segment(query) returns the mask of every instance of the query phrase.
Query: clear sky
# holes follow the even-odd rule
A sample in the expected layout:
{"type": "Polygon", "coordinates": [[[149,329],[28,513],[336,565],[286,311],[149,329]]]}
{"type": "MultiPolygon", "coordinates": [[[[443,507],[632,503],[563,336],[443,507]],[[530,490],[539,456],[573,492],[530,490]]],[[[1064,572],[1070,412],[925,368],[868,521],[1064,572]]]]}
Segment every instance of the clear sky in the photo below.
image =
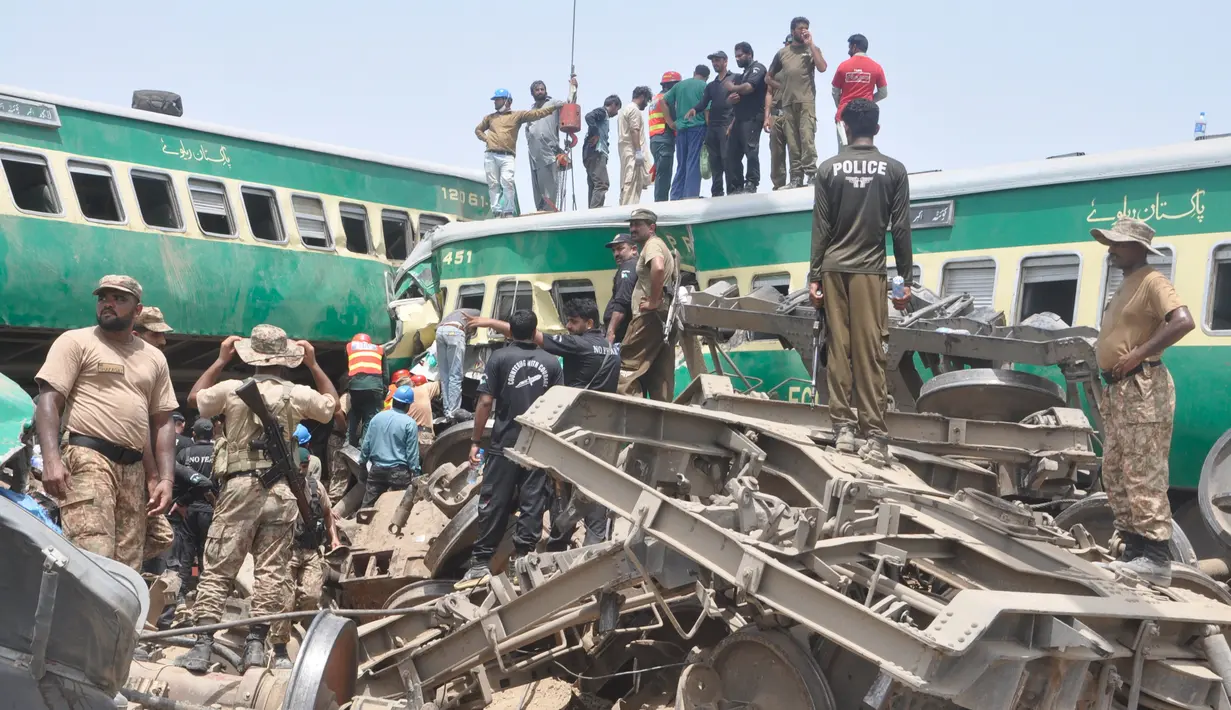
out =
{"type": "MultiPolygon", "coordinates": [[[[611,92],[628,101],[636,84],[656,86],[664,69],[687,74],[711,52],[747,40],[767,66],[795,15],[806,15],[831,68],[821,80],[827,85],[852,33],[861,32],[870,39],[869,55],[884,65],[891,95],[882,105],[882,149],[903,161],[911,171],[955,168],[1039,158],[1074,151],[1092,153],[1189,141],[1198,111],[1208,112],[1210,133],[1231,132],[1231,95],[1225,74],[1231,63],[1231,4],[1168,5],[1138,0],[1035,0],[1026,3],[888,0],[862,3],[790,3],[777,0],[737,3],[626,0],[617,4],[578,0],[576,63],[583,111],[595,107],[611,92]]],[[[6,28],[0,40],[0,83],[127,107],[134,89],[168,89],[182,94],[186,115],[194,119],[477,169],[482,168],[482,146],[472,133],[497,86],[513,91],[516,109],[530,105],[529,83],[542,77],[555,97],[564,98],[569,67],[571,0],[476,0],[445,2],[235,2],[66,2],[43,0],[13,4],[4,11],[6,28]]],[[[828,121],[832,104],[826,90],[819,99],[818,151],[823,157],[837,148],[828,121]]],[[[524,138],[517,157],[522,209],[531,208],[524,138]]],[[[762,144],[762,191],[769,190],[768,147],[762,144]]],[[[618,168],[613,163],[608,205],[618,202],[618,168]]],[[[578,149],[576,183],[584,206],[585,181],[578,149]]]]}

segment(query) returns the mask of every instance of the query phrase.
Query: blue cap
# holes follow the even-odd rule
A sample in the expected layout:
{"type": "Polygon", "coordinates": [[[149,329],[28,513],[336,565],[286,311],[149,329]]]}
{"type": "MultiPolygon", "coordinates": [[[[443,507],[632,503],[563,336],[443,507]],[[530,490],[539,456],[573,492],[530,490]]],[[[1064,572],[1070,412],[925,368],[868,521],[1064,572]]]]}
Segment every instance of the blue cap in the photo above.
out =
{"type": "Polygon", "coordinates": [[[414,399],[414,391],[412,387],[408,385],[402,385],[397,388],[392,396],[392,400],[400,403],[409,404],[413,403],[414,399]]]}
{"type": "Polygon", "coordinates": [[[511,95],[509,91],[503,88],[499,88],[493,93],[492,99],[511,99],[511,95]]]}
{"type": "Polygon", "coordinates": [[[301,444],[306,444],[310,439],[310,434],[307,428],[303,424],[299,424],[295,430],[294,435],[296,440],[301,444]]]}

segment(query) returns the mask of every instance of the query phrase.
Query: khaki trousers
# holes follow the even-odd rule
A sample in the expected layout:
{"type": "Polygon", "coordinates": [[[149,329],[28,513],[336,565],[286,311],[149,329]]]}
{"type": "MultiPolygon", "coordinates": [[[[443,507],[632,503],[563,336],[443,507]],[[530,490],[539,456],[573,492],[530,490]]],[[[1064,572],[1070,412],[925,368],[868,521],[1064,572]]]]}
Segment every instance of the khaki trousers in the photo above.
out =
{"type": "Polygon", "coordinates": [[[1151,367],[1105,388],[1100,405],[1105,434],[1102,476],[1118,530],[1136,534],[1153,541],[1168,541],[1172,535],[1171,512],[1168,496],[1169,472],[1168,460],[1174,423],[1175,393],[1173,381],[1165,365],[1151,367]]]}
{"type": "Polygon", "coordinates": [[[864,437],[885,437],[887,432],[884,415],[887,402],[886,363],[886,348],[888,333],[887,274],[824,272],[822,276],[823,305],[826,318],[828,357],[827,379],[831,417],[835,427],[856,425],[864,437]],[[852,387],[858,415],[852,410],[852,387]]]}
{"type": "Polygon", "coordinates": [[[803,102],[785,106],[783,118],[786,125],[786,139],[790,157],[790,180],[798,181],[805,177],[810,179],[815,175],[818,158],[815,144],[817,125],[815,104],[803,102]]]}
{"type": "Polygon", "coordinates": [[[621,369],[618,393],[638,397],[646,396],[657,401],[670,401],[674,398],[675,382],[675,350],[673,344],[667,342],[663,333],[665,318],[663,312],[637,313],[632,320],[621,346],[621,369]]]}

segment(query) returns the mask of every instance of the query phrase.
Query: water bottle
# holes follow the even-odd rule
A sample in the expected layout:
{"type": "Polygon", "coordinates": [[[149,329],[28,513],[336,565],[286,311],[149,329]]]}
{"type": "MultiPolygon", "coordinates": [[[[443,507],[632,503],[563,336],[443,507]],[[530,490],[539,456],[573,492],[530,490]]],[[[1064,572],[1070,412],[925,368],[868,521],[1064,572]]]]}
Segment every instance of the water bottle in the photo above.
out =
{"type": "Polygon", "coordinates": [[[1198,140],[1203,138],[1206,136],[1207,124],[1205,112],[1201,112],[1196,122],[1194,130],[1194,140],[1198,140]]]}
{"type": "Polygon", "coordinates": [[[899,275],[891,278],[891,290],[892,298],[896,300],[902,300],[905,296],[905,286],[903,277],[899,275]]]}
{"type": "Polygon", "coordinates": [[[484,449],[480,448],[478,454],[479,461],[476,463],[471,463],[467,478],[467,484],[472,485],[476,484],[483,467],[484,449]]]}

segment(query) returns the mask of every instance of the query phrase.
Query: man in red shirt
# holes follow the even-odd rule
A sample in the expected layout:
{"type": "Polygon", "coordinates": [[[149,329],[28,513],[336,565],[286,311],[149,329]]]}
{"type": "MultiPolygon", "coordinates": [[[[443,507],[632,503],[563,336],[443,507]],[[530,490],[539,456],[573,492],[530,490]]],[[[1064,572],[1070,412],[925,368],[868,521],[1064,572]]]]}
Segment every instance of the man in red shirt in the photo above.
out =
{"type": "Polygon", "coordinates": [[[861,34],[855,34],[848,38],[848,54],[850,58],[842,62],[837,68],[832,83],[832,93],[837,109],[835,121],[840,151],[847,143],[846,135],[841,121],[842,109],[853,99],[862,98],[877,102],[887,97],[887,89],[884,71],[880,64],[866,56],[869,41],[861,34]]]}

